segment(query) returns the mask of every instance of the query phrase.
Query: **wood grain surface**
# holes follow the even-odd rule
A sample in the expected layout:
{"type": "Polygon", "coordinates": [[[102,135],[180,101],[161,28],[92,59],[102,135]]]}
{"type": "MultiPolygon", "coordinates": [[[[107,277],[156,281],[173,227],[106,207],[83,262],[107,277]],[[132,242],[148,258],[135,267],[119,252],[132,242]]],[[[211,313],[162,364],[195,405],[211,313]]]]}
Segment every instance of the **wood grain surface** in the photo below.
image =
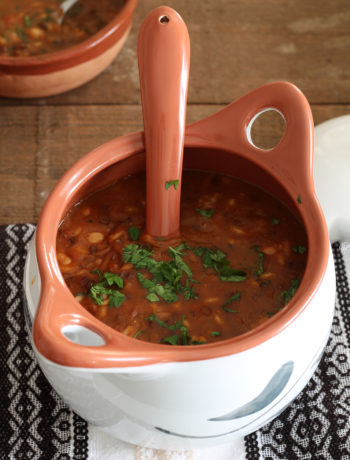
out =
{"type": "MultiPolygon", "coordinates": [[[[295,0],[291,1],[271,0],[191,0],[168,1],[167,4],[175,8],[183,17],[187,24],[191,40],[191,68],[187,120],[191,122],[207,116],[248,91],[267,82],[278,80],[288,80],[300,87],[310,101],[316,124],[333,117],[350,113],[350,4],[348,0],[295,0]]],[[[45,199],[56,181],[73,162],[97,146],[113,138],[142,128],[136,45],[138,29],[145,15],[153,8],[165,2],[154,0],[140,0],[136,12],[132,31],[123,50],[110,67],[94,80],[82,87],[65,94],[45,99],[21,100],[0,98],[0,224],[20,222],[36,222],[45,199]]],[[[268,146],[280,136],[282,126],[278,119],[269,117],[258,121],[254,127],[254,139],[260,146],[268,146]]]]}

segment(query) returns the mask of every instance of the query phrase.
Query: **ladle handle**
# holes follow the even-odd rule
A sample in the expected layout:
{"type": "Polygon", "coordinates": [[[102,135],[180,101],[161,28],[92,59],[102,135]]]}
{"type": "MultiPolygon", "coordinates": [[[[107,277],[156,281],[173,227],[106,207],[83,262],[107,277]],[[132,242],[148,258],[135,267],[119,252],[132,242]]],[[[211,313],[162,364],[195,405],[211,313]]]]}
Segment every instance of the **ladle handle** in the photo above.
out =
{"type": "Polygon", "coordinates": [[[146,231],[153,236],[166,237],[179,233],[181,182],[186,106],[189,70],[190,47],[188,32],[184,21],[173,9],[162,6],[154,10],[147,16],[142,25],[139,33],[138,48],[138,55],[146,150],[146,231]]]}

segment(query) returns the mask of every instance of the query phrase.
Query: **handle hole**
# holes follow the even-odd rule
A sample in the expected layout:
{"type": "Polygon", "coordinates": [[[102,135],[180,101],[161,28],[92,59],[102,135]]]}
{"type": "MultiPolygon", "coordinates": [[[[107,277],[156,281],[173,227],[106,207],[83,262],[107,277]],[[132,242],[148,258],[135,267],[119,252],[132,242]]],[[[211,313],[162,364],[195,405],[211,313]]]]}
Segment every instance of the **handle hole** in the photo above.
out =
{"type": "Polygon", "coordinates": [[[276,147],[281,140],[285,132],[286,126],[285,118],[281,112],[274,108],[266,108],[255,115],[250,121],[247,127],[247,138],[252,145],[262,150],[270,150],[276,147]]]}
{"type": "Polygon", "coordinates": [[[105,341],[100,335],[85,327],[80,325],[66,325],[61,330],[62,334],[70,341],[76,344],[85,346],[89,346],[93,347],[105,345],[105,341]]]}
{"type": "Polygon", "coordinates": [[[159,20],[160,23],[165,24],[169,23],[170,20],[168,16],[164,15],[160,17],[159,20]]]}

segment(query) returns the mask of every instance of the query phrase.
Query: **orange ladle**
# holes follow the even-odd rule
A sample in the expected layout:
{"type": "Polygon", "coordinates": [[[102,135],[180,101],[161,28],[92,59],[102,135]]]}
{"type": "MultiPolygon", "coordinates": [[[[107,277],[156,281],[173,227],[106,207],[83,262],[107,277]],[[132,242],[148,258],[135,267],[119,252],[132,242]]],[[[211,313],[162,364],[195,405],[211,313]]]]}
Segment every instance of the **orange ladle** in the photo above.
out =
{"type": "Polygon", "coordinates": [[[138,41],[138,59],[145,136],[146,160],[146,230],[152,236],[168,238],[179,233],[181,184],[187,93],[189,72],[190,48],[188,31],[184,22],[177,12],[170,8],[162,6],[152,11],[145,19],[140,29],[138,41]]]}

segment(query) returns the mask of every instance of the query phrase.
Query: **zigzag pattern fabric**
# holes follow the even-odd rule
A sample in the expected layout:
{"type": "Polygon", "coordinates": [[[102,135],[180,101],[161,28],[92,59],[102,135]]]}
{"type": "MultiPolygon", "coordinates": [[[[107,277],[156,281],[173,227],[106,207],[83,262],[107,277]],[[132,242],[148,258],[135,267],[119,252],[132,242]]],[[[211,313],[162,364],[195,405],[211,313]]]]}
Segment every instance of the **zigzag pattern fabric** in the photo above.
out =
{"type": "Polygon", "coordinates": [[[350,459],[350,292],[347,271],[350,267],[350,249],[347,243],[335,243],[332,248],[335,262],[337,295],[334,317],[330,337],[318,368],[304,390],[288,408],[278,417],[257,432],[245,438],[247,460],[292,460],[296,459],[311,460],[315,459],[326,460],[343,460],[350,459]]]}
{"type": "MultiPolygon", "coordinates": [[[[164,453],[150,449],[133,447],[96,433],[95,429],[66,406],[49,384],[37,364],[28,336],[24,319],[22,278],[27,245],[35,230],[34,224],[0,226],[0,286],[1,290],[0,315],[0,459],[62,460],[67,459],[109,459],[138,460],[168,458],[199,460],[203,458],[217,460],[235,460],[230,449],[218,448],[205,450],[164,453]],[[100,456],[99,452],[103,445],[108,449],[100,456]]],[[[347,274],[350,269],[350,245],[335,243],[333,247],[337,280],[337,301],[331,334],[322,359],[314,375],[305,389],[280,416],[255,433],[245,437],[244,442],[245,451],[238,456],[250,460],[291,460],[298,459],[343,460],[350,459],[350,291],[347,274]]]]}
{"type": "Polygon", "coordinates": [[[32,225],[11,225],[0,228],[0,289],[1,295],[0,318],[1,331],[0,338],[0,425],[1,429],[0,446],[0,459],[41,459],[60,460],[73,458],[82,460],[88,458],[88,432],[87,423],[66,406],[49,384],[37,364],[26,329],[23,307],[23,291],[22,284],[26,247],[36,228],[32,225]]]}

